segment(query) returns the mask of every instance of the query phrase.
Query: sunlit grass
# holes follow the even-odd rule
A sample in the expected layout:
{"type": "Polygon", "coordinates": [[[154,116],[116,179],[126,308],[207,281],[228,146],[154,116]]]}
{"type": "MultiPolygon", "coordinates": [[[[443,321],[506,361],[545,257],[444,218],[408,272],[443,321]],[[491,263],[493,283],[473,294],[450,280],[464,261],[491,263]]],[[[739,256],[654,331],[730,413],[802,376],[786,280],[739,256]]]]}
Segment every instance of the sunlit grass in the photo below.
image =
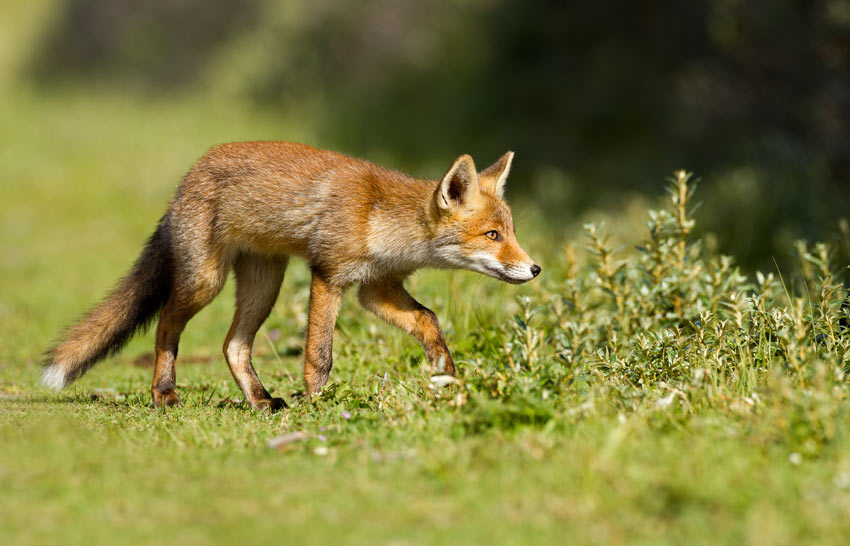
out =
{"type": "Polygon", "coordinates": [[[246,410],[219,351],[232,315],[232,286],[190,323],[182,343],[177,375],[183,406],[166,412],[149,407],[151,334],[137,339],[119,357],[101,364],[67,391],[56,395],[37,386],[39,354],[62,326],[93,304],[130,265],[192,160],[214,142],[253,138],[310,138],[309,131],[248,111],[212,111],[216,104],[40,96],[10,92],[0,125],[3,203],[0,230],[0,329],[0,542],[11,544],[174,542],[189,544],[311,542],[406,544],[433,543],[843,543],[850,530],[850,443],[848,432],[848,354],[845,267],[826,246],[799,245],[800,270],[745,275],[690,234],[689,178],[682,173],[671,182],[672,201],[637,225],[630,218],[611,232],[640,234],[640,249],[619,248],[601,225],[565,239],[530,212],[518,226],[519,238],[544,265],[543,278],[519,288],[462,272],[421,272],[408,281],[413,293],[438,313],[461,370],[458,384],[433,384],[416,343],[361,311],[349,293],[337,327],[333,384],[314,400],[303,399],[300,370],[307,301],[308,272],[300,262],[290,269],[278,304],[258,337],[254,360],[268,389],[290,401],[291,409],[273,416],[246,410]],[[306,437],[278,451],[266,447],[269,439],[297,430],[306,437]]]}

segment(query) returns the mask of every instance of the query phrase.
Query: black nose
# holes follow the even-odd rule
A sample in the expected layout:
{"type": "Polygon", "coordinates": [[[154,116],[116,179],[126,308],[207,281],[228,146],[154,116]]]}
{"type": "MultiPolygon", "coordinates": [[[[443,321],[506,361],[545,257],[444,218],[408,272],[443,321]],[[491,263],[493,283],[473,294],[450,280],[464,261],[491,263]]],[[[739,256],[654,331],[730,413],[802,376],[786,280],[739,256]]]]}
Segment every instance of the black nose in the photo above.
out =
{"type": "Polygon", "coordinates": [[[531,266],[531,272],[534,277],[538,276],[541,271],[541,267],[535,264],[531,266]]]}

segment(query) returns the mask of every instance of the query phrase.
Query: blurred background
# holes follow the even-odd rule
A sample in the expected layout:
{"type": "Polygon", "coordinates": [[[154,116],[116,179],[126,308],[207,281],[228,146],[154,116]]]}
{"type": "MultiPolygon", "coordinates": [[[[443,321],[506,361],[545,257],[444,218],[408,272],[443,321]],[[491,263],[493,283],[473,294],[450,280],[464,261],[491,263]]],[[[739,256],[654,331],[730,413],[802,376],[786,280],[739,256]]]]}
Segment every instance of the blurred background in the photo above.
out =
{"type": "Polygon", "coordinates": [[[380,0],[369,2],[238,0],[4,0],[0,36],[4,189],[38,204],[30,213],[4,205],[5,227],[25,231],[27,224],[77,202],[78,221],[95,222],[102,207],[121,210],[128,225],[151,227],[180,176],[207,147],[220,141],[254,139],[296,140],[353,154],[418,175],[437,177],[459,153],[471,153],[482,169],[509,148],[518,152],[508,197],[528,209],[557,240],[593,212],[619,215],[657,197],[672,170],[686,168],[700,175],[698,227],[716,234],[716,246],[747,266],[774,269],[773,258],[788,259],[794,238],[832,240],[850,204],[850,0],[528,1],[516,0],[380,0]]]}

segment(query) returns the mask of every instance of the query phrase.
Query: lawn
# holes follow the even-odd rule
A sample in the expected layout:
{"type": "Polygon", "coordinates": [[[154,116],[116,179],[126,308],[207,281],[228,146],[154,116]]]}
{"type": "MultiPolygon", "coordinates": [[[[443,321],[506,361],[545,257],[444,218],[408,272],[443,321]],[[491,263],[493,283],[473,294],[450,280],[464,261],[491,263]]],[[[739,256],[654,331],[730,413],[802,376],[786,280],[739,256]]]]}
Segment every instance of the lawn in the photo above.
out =
{"type": "Polygon", "coordinates": [[[409,279],[408,288],[439,315],[460,370],[457,383],[433,381],[416,343],[362,311],[349,293],[336,328],[332,382],[320,396],[304,399],[301,372],[309,277],[303,262],[291,266],[277,305],[257,339],[254,362],[269,391],[288,400],[290,409],[270,416],[244,407],[220,351],[233,311],[233,283],[188,325],[177,366],[182,406],[165,411],[150,407],[152,334],[136,338],[121,355],[100,364],[67,390],[57,394],[39,387],[40,355],[62,327],[91,306],[128,269],[190,163],[214,142],[284,137],[322,144],[307,127],[278,116],[231,106],[220,98],[151,100],[94,93],[38,94],[9,85],[3,88],[0,115],[0,211],[0,533],[0,544],[241,543],[430,544],[719,544],[843,544],[850,535],[850,338],[847,329],[846,255],[837,247],[799,245],[799,270],[744,274],[694,235],[687,200],[694,181],[683,174],[659,185],[657,212],[624,215],[605,226],[555,228],[517,194],[518,239],[545,269],[541,278],[519,288],[465,272],[423,271],[409,279]],[[274,450],[269,440],[296,431],[301,439],[274,450]],[[634,240],[607,240],[607,233],[634,233],[634,240]]]}

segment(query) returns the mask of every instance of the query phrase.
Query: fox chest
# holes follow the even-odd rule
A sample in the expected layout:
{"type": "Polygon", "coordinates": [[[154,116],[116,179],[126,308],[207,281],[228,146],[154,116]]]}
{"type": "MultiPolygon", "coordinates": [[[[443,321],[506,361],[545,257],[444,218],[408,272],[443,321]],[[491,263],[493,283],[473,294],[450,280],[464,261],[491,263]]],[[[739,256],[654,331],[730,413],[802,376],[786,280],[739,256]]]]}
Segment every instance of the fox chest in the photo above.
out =
{"type": "Polygon", "coordinates": [[[344,261],[333,268],[335,276],[341,284],[367,283],[379,279],[405,277],[417,269],[427,265],[427,253],[409,250],[408,251],[386,252],[377,252],[367,251],[360,255],[344,261]]]}

